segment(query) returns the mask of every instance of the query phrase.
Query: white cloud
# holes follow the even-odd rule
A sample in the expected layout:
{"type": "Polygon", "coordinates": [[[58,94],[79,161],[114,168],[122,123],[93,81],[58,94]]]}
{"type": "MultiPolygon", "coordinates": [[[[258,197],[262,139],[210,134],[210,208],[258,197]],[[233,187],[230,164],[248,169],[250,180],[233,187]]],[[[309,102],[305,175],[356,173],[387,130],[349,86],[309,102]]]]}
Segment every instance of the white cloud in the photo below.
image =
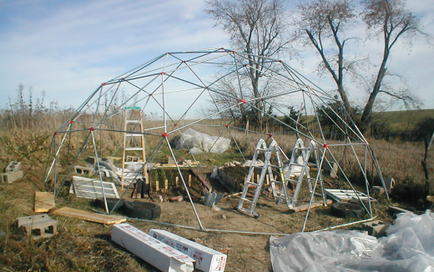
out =
{"type": "MultiPolygon", "coordinates": [[[[46,100],[58,100],[60,105],[78,105],[102,82],[118,75],[167,51],[188,50],[210,47],[225,46],[227,39],[223,31],[212,27],[213,23],[203,14],[204,2],[200,0],[192,1],[113,1],[25,1],[0,3],[0,8],[10,9],[4,13],[9,13],[6,31],[0,34],[0,50],[2,54],[2,62],[0,72],[5,80],[1,87],[0,100],[6,102],[9,95],[13,97],[19,83],[33,87],[35,93],[46,91],[46,100]]],[[[0,107],[5,105],[1,102],[0,107]]]]}
{"type": "MultiPolygon", "coordinates": [[[[4,107],[8,96],[14,97],[18,84],[22,83],[28,87],[32,86],[36,96],[44,90],[46,94],[46,101],[57,100],[61,106],[78,106],[99,84],[166,52],[190,50],[215,47],[227,47],[229,43],[227,36],[221,29],[213,27],[214,22],[209,19],[203,11],[205,4],[204,0],[179,1],[175,0],[159,1],[154,0],[138,1],[126,0],[88,1],[23,0],[19,1],[0,1],[0,49],[1,59],[0,70],[3,80],[0,90],[0,107],[4,107]]],[[[402,47],[394,51],[390,64],[391,68],[405,74],[411,85],[424,101],[427,108],[434,108],[434,98],[432,87],[434,85],[432,61],[434,50],[423,43],[415,43],[410,54],[402,47]]],[[[414,11],[423,15],[421,22],[425,27],[426,32],[434,36],[434,11],[430,4],[422,0],[416,0],[409,5],[414,11]]],[[[326,78],[319,79],[313,74],[316,67],[316,59],[307,56],[300,71],[323,86],[326,90],[334,86],[326,78]]],[[[375,53],[375,44],[366,43],[362,46],[375,53]]]]}

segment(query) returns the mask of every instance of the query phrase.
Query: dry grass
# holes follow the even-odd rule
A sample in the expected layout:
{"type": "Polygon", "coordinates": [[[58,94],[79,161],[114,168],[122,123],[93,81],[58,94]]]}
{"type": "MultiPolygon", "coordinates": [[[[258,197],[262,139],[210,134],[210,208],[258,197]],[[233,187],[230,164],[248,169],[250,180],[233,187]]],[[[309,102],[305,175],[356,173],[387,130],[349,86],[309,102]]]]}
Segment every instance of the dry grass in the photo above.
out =
{"type": "MultiPolygon", "coordinates": [[[[47,161],[52,146],[53,126],[40,129],[29,129],[17,128],[11,131],[0,130],[0,165],[2,169],[11,161],[22,161],[25,178],[12,184],[0,183],[0,209],[2,213],[0,220],[0,263],[1,271],[154,271],[156,270],[110,241],[111,227],[77,220],[58,217],[59,225],[59,235],[49,239],[32,240],[27,238],[16,226],[16,217],[33,214],[33,196],[35,191],[51,190],[50,185],[43,182],[47,161]]],[[[420,162],[423,158],[424,147],[422,142],[388,142],[380,140],[371,140],[370,144],[374,149],[384,176],[394,178],[397,182],[395,201],[412,201],[407,208],[415,210],[423,210],[422,201],[426,195],[424,173],[420,162]]],[[[227,271],[270,271],[267,237],[260,237],[256,240],[244,237],[240,239],[238,234],[220,234],[174,229],[179,234],[218,249],[231,247],[227,271]]],[[[262,228],[267,231],[274,231],[277,224],[282,231],[292,232],[297,231],[303,219],[303,214],[292,215],[289,222],[286,217],[281,217],[281,221],[269,221],[277,219],[267,219],[269,209],[275,209],[264,201],[258,206],[263,215],[249,227],[262,228]],[[268,228],[258,223],[268,223],[268,228]]],[[[72,151],[82,146],[90,131],[83,131],[69,134],[65,141],[66,148],[62,150],[64,159],[59,164],[64,171],[74,163],[75,155],[72,151]]],[[[231,130],[246,159],[250,159],[258,138],[267,136],[231,130]]],[[[107,134],[95,134],[99,142],[98,147],[103,149],[102,153],[110,156],[116,149],[117,144],[122,141],[119,133],[107,132],[107,134]]],[[[234,147],[230,151],[221,155],[201,155],[196,159],[211,165],[221,165],[226,161],[243,160],[234,147]]],[[[310,228],[315,229],[336,223],[345,223],[345,219],[332,222],[326,208],[320,208],[312,213],[313,223],[310,228]]],[[[186,207],[184,212],[161,215],[169,222],[174,222],[185,225],[195,225],[195,220],[188,210],[188,203],[183,203],[186,207]]],[[[216,220],[225,227],[237,224],[244,224],[237,213],[229,211],[236,205],[236,199],[223,203],[227,217],[226,221],[216,220]]],[[[74,206],[86,209],[90,203],[69,196],[57,199],[56,204],[60,206],[74,206]]],[[[274,135],[276,139],[284,150],[290,150],[295,140],[295,136],[274,135]]],[[[147,137],[147,145],[151,151],[161,139],[161,131],[153,131],[154,136],[147,137]]],[[[212,135],[219,135],[220,131],[213,127],[202,127],[202,131],[212,135]]],[[[375,208],[380,217],[387,218],[386,208],[381,204],[375,208]]],[[[204,210],[203,214],[209,214],[211,220],[221,219],[222,212],[210,213],[204,210]]],[[[89,145],[78,160],[82,159],[93,152],[93,146],[89,145]]],[[[140,227],[147,230],[158,225],[135,222],[140,227]]],[[[155,160],[167,158],[169,152],[161,150],[155,160]]],[[[336,151],[337,158],[344,160],[347,150],[336,151]]],[[[431,152],[428,161],[433,174],[434,152],[431,152]]],[[[221,136],[232,138],[227,129],[221,136]]],[[[347,160],[346,164],[349,168],[356,163],[347,160]]],[[[183,151],[176,151],[179,157],[183,156],[183,151]]]]}

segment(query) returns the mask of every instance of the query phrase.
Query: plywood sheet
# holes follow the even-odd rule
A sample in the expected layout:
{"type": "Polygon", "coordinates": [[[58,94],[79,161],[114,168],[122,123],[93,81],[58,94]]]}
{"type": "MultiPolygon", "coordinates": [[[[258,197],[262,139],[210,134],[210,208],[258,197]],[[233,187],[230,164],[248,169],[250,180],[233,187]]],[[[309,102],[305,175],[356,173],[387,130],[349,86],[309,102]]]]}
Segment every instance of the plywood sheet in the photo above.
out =
{"type": "Polygon", "coordinates": [[[127,221],[126,217],[117,216],[113,215],[107,215],[89,212],[72,208],[67,207],[63,207],[52,212],[53,215],[66,216],[64,217],[76,218],[88,221],[93,222],[104,224],[115,224],[122,223],[127,221]]]}
{"type": "Polygon", "coordinates": [[[35,192],[35,194],[34,211],[40,213],[44,213],[55,207],[55,205],[54,194],[50,192],[35,192]]]}

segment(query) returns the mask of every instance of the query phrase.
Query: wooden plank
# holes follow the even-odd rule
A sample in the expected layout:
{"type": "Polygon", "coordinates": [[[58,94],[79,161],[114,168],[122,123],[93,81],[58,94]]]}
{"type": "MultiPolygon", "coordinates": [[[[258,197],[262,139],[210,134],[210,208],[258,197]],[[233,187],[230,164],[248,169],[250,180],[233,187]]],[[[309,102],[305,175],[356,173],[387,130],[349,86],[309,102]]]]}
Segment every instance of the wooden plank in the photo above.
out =
{"type": "MultiPolygon", "coordinates": [[[[289,210],[292,212],[297,212],[304,211],[308,210],[309,206],[309,204],[306,204],[302,205],[299,206],[295,207],[289,210]]],[[[319,207],[324,205],[324,202],[322,201],[317,201],[312,203],[311,208],[314,208],[319,207]]],[[[326,200],[327,205],[333,204],[332,203],[333,201],[329,199],[326,200]]]]}
{"type": "Polygon", "coordinates": [[[393,215],[397,214],[398,213],[413,213],[413,212],[400,207],[394,206],[389,206],[389,210],[392,214],[393,215]]]}
{"type": "Polygon", "coordinates": [[[217,169],[217,178],[220,183],[227,189],[231,192],[238,192],[240,187],[240,183],[231,177],[225,172],[221,169],[217,169]]]}
{"type": "Polygon", "coordinates": [[[111,215],[107,215],[89,212],[72,208],[67,207],[63,207],[52,212],[53,215],[65,216],[66,217],[82,219],[87,221],[99,223],[104,224],[115,224],[122,223],[127,221],[127,218],[125,217],[111,215]]]}
{"type": "Polygon", "coordinates": [[[40,213],[44,213],[55,207],[55,205],[54,194],[50,192],[35,192],[35,194],[34,211],[40,213]]]}
{"type": "Polygon", "coordinates": [[[190,169],[193,174],[197,177],[210,192],[212,191],[212,186],[206,178],[206,176],[203,172],[196,168],[197,169],[191,168],[193,169],[190,169]]]}

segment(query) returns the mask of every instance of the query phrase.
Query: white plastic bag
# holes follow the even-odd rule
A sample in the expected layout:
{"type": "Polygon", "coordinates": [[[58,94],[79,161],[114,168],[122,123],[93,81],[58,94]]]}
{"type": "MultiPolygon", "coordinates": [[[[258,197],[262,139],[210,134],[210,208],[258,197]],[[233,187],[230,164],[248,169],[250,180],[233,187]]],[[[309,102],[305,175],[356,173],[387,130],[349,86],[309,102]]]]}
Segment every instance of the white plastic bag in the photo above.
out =
{"type": "Polygon", "coordinates": [[[329,231],[310,233],[298,233],[278,238],[270,236],[270,255],[274,272],[309,271],[385,271],[434,272],[434,223],[433,214],[429,211],[422,215],[407,213],[399,214],[393,225],[386,230],[387,236],[379,239],[357,231],[329,231]]]}

